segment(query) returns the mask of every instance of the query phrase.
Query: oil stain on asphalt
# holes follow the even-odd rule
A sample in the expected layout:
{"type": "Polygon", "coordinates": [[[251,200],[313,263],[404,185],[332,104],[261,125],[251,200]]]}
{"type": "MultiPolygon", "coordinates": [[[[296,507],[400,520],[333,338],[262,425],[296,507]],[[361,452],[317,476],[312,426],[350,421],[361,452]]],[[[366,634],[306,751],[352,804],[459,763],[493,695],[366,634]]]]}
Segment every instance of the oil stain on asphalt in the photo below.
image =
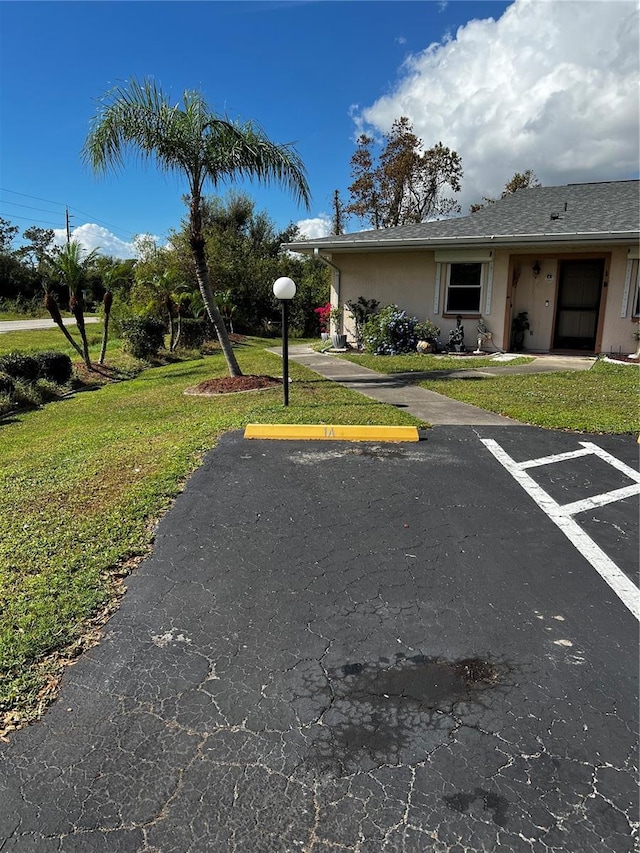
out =
{"type": "Polygon", "coordinates": [[[481,702],[483,692],[494,688],[502,682],[509,667],[476,657],[452,662],[417,655],[408,657],[398,652],[394,659],[382,658],[375,663],[347,662],[331,675],[332,699],[322,715],[315,740],[315,759],[325,772],[340,776],[386,764],[402,764],[420,762],[431,751],[449,740],[461,723],[466,709],[481,702]]]}

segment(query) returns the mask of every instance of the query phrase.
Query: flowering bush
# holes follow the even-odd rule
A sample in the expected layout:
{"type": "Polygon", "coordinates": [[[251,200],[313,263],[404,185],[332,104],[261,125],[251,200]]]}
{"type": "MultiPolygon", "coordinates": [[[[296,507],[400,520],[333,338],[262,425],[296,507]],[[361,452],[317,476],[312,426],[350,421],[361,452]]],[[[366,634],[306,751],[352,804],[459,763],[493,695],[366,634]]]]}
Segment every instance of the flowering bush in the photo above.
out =
{"type": "Polygon", "coordinates": [[[321,332],[329,332],[329,323],[331,311],[331,304],[329,302],[324,305],[314,309],[314,313],[317,315],[321,332]]]}
{"type": "Polygon", "coordinates": [[[395,355],[403,353],[414,352],[418,338],[416,331],[417,319],[407,315],[406,311],[400,310],[397,305],[390,305],[383,308],[376,314],[368,319],[363,328],[363,339],[365,351],[379,355],[395,355]]]}

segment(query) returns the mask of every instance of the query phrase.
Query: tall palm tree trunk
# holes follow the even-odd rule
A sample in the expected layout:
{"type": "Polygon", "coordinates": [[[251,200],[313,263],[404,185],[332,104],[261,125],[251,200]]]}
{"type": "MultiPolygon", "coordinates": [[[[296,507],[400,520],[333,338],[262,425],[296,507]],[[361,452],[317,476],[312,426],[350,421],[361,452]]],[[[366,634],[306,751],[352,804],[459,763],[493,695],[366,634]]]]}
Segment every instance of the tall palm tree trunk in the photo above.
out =
{"type": "Polygon", "coordinates": [[[231,376],[236,377],[243,375],[232,347],[224,321],[215,301],[210,281],[206,257],[204,237],[202,231],[202,222],[200,204],[201,200],[199,194],[193,193],[190,200],[190,228],[189,241],[195,264],[196,276],[203,301],[209,317],[213,324],[231,376]]]}

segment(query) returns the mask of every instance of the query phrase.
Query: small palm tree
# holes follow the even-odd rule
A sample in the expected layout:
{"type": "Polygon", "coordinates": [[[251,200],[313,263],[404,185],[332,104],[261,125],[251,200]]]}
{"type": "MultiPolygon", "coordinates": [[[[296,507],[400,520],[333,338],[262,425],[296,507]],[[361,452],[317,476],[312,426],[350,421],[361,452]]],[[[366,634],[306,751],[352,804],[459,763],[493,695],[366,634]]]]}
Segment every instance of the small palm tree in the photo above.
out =
{"type": "MultiPolygon", "coordinates": [[[[82,350],[74,343],[75,348],[82,356],[88,369],[92,370],[84,319],[84,300],[83,287],[88,269],[95,261],[98,254],[97,248],[87,254],[79,242],[72,240],[63,247],[53,258],[50,262],[53,272],[63,280],[69,289],[69,309],[76,319],[76,323],[82,342],[82,350]]],[[[64,332],[64,328],[52,295],[48,292],[45,298],[45,304],[54,320],[64,332]]],[[[67,339],[71,337],[65,332],[67,339]]]]}
{"type": "Polygon", "coordinates": [[[253,122],[235,123],[212,112],[200,92],[184,91],[181,104],[172,104],[166,94],[150,79],[132,80],[109,90],[100,102],[83,148],[83,157],[97,173],[123,166],[125,153],[135,153],[143,160],[154,160],[161,171],[179,173],[188,183],[189,241],[200,291],[208,314],[215,328],[231,376],[242,375],[230,342],[224,322],[215,301],[208,271],[202,221],[203,187],[208,180],[215,187],[226,179],[251,177],[265,183],[278,182],[293,193],[294,197],[308,208],[310,195],[302,161],[291,146],[274,144],[253,122]]]}

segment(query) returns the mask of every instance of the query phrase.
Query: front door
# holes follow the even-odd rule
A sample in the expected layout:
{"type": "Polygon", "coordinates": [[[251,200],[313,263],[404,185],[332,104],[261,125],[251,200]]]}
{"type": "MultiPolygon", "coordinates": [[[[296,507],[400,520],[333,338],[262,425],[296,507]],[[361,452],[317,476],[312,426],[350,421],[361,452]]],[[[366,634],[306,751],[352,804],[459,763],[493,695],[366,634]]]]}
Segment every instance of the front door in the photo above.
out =
{"type": "Polygon", "coordinates": [[[559,349],[595,350],[599,308],[604,269],[604,259],[568,260],[560,262],[559,275],[559,284],[553,347],[559,349]]]}

